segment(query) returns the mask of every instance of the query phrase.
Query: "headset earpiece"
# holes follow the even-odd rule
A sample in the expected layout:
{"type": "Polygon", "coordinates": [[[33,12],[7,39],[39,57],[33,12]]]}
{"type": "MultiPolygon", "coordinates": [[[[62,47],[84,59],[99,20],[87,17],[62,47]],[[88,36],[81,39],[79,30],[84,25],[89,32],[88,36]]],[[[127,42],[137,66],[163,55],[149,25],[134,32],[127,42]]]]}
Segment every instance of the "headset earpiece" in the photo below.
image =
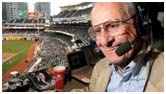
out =
{"type": "Polygon", "coordinates": [[[153,44],[153,38],[152,34],[153,35],[152,33],[151,20],[149,13],[150,10],[146,3],[138,3],[134,4],[136,5],[136,11],[135,22],[136,28],[138,32],[142,38],[144,40],[149,44],[150,44],[152,48],[153,44]]]}
{"type": "Polygon", "coordinates": [[[147,34],[147,30],[146,32],[145,28],[144,22],[145,23],[143,16],[145,14],[143,13],[145,10],[141,8],[138,4],[137,2],[136,6],[136,10],[135,21],[136,28],[139,35],[143,36],[147,34]]]}

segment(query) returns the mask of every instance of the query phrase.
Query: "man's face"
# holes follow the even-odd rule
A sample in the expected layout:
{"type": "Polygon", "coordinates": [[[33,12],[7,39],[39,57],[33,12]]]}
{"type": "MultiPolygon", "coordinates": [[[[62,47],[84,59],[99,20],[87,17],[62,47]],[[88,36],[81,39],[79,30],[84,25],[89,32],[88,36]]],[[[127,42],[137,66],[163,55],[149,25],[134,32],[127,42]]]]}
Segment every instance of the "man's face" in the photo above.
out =
{"type": "Polygon", "coordinates": [[[96,3],[93,10],[92,11],[92,16],[91,14],[92,20],[92,27],[97,31],[96,34],[96,42],[98,46],[99,46],[103,53],[110,62],[111,63],[116,64],[121,63],[127,59],[130,59],[138,45],[137,45],[136,41],[137,37],[136,29],[134,23],[134,21],[131,14],[130,16],[124,9],[124,4],[122,3],[96,3]],[[118,56],[115,52],[117,48],[118,48],[120,44],[125,42],[128,41],[134,41],[133,46],[132,44],[132,49],[123,55],[122,56],[118,56]],[[125,19],[128,19],[127,21],[123,23],[121,21],[127,20],[125,19]],[[129,19],[127,18],[131,18],[129,19]]]}

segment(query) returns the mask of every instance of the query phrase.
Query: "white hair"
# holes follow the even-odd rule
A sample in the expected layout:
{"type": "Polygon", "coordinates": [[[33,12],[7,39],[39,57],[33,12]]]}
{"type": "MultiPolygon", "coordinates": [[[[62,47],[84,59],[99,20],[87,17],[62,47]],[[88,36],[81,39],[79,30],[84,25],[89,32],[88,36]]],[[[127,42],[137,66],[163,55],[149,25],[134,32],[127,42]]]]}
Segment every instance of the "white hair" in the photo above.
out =
{"type": "MultiPolygon", "coordinates": [[[[123,7],[127,15],[128,16],[132,16],[136,14],[136,6],[134,2],[124,2],[123,5],[123,7]]],[[[95,3],[93,3],[93,7],[94,7],[97,2],[95,3]]],[[[93,10],[94,9],[92,9],[91,14],[93,10]]]]}
{"type": "Polygon", "coordinates": [[[132,16],[136,14],[136,7],[135,3],[127,2],[123,4],[125,5],[123,6],[127,14],[127,16],[132,16]]]}

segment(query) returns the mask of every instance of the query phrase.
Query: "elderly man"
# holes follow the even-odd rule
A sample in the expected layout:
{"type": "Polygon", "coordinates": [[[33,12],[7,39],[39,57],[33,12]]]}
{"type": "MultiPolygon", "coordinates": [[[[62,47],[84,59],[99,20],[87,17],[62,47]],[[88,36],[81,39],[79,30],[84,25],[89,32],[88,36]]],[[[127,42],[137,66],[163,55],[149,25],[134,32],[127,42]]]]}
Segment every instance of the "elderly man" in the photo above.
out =
{"type": "Polygon", "coordinates": [[[94,91],[105,92],[103,91],[112,92],[146,92],[150,91],[155,92],[162,92],[164,89],[164,75],[163,77],[164,71],[164,57],[162,53],[153,49],[148,41],[142,35],[140,30],[144,30],[137,25],[139,21],[136,16],[138,16],[135,5],[134,3],[112,3],[104,2],[102,3],[95,3],[94,7],[91,14],[92,28],[92,33],[95,34],[95,39],[97,44],[105,56],[105,58],[98,62],[94,68],[91,78],[91,82],[89,86],[88,91],[94,91]]]}

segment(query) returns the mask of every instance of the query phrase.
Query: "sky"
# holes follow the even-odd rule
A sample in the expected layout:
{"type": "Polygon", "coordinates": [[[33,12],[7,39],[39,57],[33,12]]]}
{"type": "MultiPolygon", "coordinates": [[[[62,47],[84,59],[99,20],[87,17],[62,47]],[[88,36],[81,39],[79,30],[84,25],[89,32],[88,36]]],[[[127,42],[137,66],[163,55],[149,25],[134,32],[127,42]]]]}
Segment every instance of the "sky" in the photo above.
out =
{"type": "MultiPolygon", "coordinates": [[[[76,4],[80,3],[80,1],[74,2],[68,2],[64,1],[66,2],[50,2],[51,12],[51,16],[58,14],[60,11],[60,7],[59,9],[60,6],[69,5],[76,4]]],[[[30,12],[34,12],[34,3],[36,2],[28,2],[28,9],[29,7],[28,11],[30,12]]]]}

